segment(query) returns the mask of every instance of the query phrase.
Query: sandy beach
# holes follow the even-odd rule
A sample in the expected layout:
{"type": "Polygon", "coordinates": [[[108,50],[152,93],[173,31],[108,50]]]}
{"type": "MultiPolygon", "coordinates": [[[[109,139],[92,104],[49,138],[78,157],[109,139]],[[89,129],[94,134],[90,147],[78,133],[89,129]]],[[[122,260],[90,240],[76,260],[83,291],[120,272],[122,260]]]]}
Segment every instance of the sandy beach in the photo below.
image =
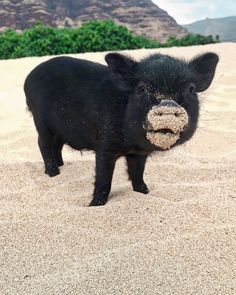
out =
{"type": "MultiPolygon", "coordinates": [[[[26,110],[23,88],[24,79],[35,66],[51,57],[37,57],[0,61],[0,274],[0,295],[65,295],[184,295],[188,294],[205,295],[236,295],[236,61],[235,57],[236,43],[222,43],[212,45],[150,50],[136,50],[127,52],[132,56],[138,59],[154,52],[159,52],[181,57],[190,58],[196,54],[211,51],[216,52],[220,58],[215,78],[210,88],[200,96],[201,104],[201,114],[198,130],[192,140],[182,146],[163,153],[156,154],[149,158],[145,172],[145,180],[150,190],[147,196],[132,191],[131,184],[127,179],[126,166],[123,159],[118,160],[113,178],[112,191],[106,205],[99,207],[88,207],[93,189],[94,175],[94,154],[90,152],[81,153],[68,148],[63,149],[64,165],[59,176],[51,178],[44,174],[43,164],[37,144],[37,135],[31,115],[26,110]]],[[[104,63],[104,53],[87,53],[74,56],[104,63]]]]}

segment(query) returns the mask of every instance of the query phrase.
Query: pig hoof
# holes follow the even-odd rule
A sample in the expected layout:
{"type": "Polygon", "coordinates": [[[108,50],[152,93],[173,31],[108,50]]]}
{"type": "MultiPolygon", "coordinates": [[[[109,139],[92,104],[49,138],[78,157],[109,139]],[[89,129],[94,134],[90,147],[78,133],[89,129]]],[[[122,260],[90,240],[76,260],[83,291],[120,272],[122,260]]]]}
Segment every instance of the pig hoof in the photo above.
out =
{"type": "Polygon", "coordinates": [[[57,162],[58,166],[63,166],[64,164],[63,160],[58,160],[57,162]]]}
{"type": "Polygon", "coordinates": [[[93,199],[90,204],[89,206],[101,206],[106,204],[106,200],[102,199],[93,199]]]}
{"type": "Polygon", "coordinates": [[[134,192],[135,191],[140,193],[147,194],[149,193],[149,189],[147,188],[146,184],[142,184],[140,185],[134,186],[133,190],[134,188],[134,192]]]}
{"type": "Polygon", "coordinates": [[[47,174],[51,177],[53,177],[59,175],[60,173],[59,169],[56,167],[55,168],[48,170],[45,171],[45,174],[47,174]]]}

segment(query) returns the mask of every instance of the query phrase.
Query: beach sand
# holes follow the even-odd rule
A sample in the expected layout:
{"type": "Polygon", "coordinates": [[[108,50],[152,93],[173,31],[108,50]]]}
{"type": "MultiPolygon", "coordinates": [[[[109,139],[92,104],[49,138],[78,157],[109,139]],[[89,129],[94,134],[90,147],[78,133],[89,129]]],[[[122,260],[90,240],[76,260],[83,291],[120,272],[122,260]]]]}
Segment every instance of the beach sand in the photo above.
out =
{"type": "MultiPolygon", "coordinates": [[[[113,179],[112,190],[107,205],[100,207],[88,207],[93,189],[94,175],[94,154],[90,152],[81,153],[65,147],[63,153],[65,163],[59,176],[51,178],[44,174],[43,163],[37,145],[37,136],[32,118],[26,109],[23,85],[25,77],[36,65],[50,57],[26,58],[16,60],[0,61],[0,270],[0,294],[9,295],[33,294],[48,295],[54,294],[103,295],[176,295],[195,294],[199,295],[220,294],[225,295],[236,294],[236,72],[236,43],[223,43],[213,45],[151,50],[135,50],[128,53],[138,59],[150,53],[159,52],[189,58],[198,53],[212,51],[219,54],[220,59],[215,78],[210,88],[201,97],[201,116],[198,130],[193,139],[185,145],[166,152],[153,155],[149,158],[145,172],[145,180],[150,190],[148,196],[134,192],[127,178],[125,162],[121,158],[117,163],[113,179]]],[[[85,53],[76,56],[104,63],[104,53],[85,53]]]]}

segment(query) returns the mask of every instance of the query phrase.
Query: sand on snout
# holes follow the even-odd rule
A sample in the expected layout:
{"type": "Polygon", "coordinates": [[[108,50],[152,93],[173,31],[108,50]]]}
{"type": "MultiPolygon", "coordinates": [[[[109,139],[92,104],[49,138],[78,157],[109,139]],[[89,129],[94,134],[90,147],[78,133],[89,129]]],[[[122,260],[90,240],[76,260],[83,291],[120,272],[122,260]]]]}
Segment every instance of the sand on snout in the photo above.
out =
{"type": "Polygon", "coordinates": [[[188,117],[187,113],[184,108],[179,108],[164,106],[166,107],[160,106],[155,106],[147,113],[147,124],[151,126],[146,128],[147,131],[146,137],[152,144],[164,150],[168,149],[176,143],[180,136],[180,133],[188,123],[188,117]],[[165,128],[167,132],[163,133],[158,131],[164,130],[165,128]]]}
{"type": "MultiPolygon", "coordinates": [[[[145,180],[150,190],[148,196],[133,192],[127,178],[124,159],[120,159],[117,163],[113,179],[112,190],[108,203],[103,207],[89,208],[94,179],[94,154],[89,152],[81,154],[68,148],[63,149],[65,163],[59,176],[50,178],[43,173],[43,164],[37,145],[37,136],[32,118],[26,109],[23,87],[24,79],[31,69],[49,57],[0,61],[0,243],[0,294],[7,295],[39,294],[43,295],[60,294],[91,295],[95,294],[108,295],[162,295],[173,294],[177,295],[194,294],[201,295],[220,294],[225,295],[236,294],[236,81],[236,43],[223,43],[213,45],[151,50],[139,50],[129,51],[130,55],[138,59],[154,52],[160,52],[182,57],[190,58],[199,53],[210,51],[218,53],[220,58],[214,81],[211,86],[201,97],[201,116],[197,133],[191,141],[183,146],[170,151],[153,155],[149,158],[145,172],[145,180]]],[[[86,53],[75,56],[103,63],[105,53],[86,53]]]]}

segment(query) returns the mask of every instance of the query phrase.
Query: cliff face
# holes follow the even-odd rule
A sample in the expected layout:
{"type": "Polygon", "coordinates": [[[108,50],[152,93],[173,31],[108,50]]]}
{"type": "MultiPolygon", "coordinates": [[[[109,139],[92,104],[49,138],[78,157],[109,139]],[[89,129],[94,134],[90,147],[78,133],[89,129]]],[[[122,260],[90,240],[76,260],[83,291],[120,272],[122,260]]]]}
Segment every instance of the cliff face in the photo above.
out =
{"type": "Polygon", "coordinates": [[[150,0],[64,0],[4,0],[0,2],[0,31],[8,27],[22,30],[31,27],[36,21],[40,21],[45,24],[60,27],[77,27],[83,22],[95,19],[112,19],[116,22],[126,26],[137,35],[143,35],[160,41],[164,41],[170,36],[182,37],[186,34],[186,30],[179,26],[174,19],[150,0]]]}
{"type": "Polygon", "coordinates": [[[231,41],[236,42],[236,16],[232,16],[230,17],[218,18],[214,19],[210,19],[208,18],[204,20],[197,21],[187,25],[183,25],[188,31],[197,34],[201,34],[206,36],[209,35],[219,35],[221,41],[227,41],[225,42],[231,41]]]}

